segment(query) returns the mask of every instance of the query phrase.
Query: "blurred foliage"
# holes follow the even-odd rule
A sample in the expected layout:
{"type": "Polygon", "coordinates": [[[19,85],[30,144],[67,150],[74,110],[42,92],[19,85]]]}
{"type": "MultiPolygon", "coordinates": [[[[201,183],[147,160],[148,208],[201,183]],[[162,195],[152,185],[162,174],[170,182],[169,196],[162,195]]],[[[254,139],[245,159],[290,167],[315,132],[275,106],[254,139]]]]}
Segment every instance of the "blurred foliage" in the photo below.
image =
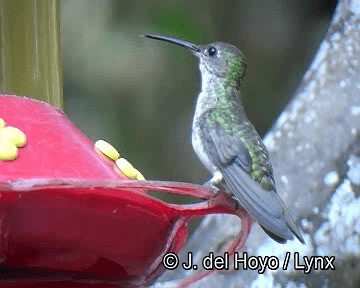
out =
{"type": "Polygon", "coordinates": [[[64,90],[65,112],[93,140],[104,139],[111,143],[149,179],[172,180],[201,183],[210,177],[192,150],[190,138],[193,109],[200,82],[196,59],[187,50],[165,43],[158,42],[138,36],[148,33],[166,34],[196,43],[219,41],[229,42],[241,48],[248,60],[248,69],[242,90],[243,100],[247,113],[261,135],[266,132],[289,100],[310,63],[325,33],[337,1],[314,0],[298,1],[294,0],[194,1],[159,1],[61,0],[62,47],[64,71],[64,90]]]}
{"type": "Polygon", "coordinates": [[[21,95],[31,97],[48,102],[59,107],[63,105],[62,92],[62,72],[60,62],[60,46],[59,5],[57,0],[40,0],[36,1],[18,0],[0,0],[0,91],[4,93],[21,95]]]}

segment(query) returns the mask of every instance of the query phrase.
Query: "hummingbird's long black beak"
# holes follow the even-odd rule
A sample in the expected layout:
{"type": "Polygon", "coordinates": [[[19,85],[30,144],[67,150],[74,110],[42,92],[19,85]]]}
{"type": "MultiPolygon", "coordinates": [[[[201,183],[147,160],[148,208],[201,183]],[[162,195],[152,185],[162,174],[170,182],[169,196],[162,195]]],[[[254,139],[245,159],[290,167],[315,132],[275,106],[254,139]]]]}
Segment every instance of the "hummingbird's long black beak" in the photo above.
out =
{"type": "Polygon", "coordinates": [[[152,39],[159,40],[175,44],[179,46],[187,48],[195,52],[200,52],[201,50],[199,46],[183,40],[177,39],[170,37],[166,36],[154,35],[150,34],[146,34],[145,37],[152,39]]]}

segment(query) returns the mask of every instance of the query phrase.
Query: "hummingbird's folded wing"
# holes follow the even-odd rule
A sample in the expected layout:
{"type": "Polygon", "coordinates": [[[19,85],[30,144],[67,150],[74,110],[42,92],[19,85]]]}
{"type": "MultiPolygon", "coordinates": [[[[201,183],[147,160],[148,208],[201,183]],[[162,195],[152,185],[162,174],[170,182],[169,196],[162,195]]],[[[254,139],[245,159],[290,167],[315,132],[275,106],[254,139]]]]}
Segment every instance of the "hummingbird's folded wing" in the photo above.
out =
{"type": "Polygon", "coordinates": [[[251,156],[247,147],[238,136],[226,134],[219,126],[210,126],[206,120],[201,127],[204,134],[206,148],[213,162],[216,163],[226,182],[235,196],[249,213],[264,229],[273,239],[281,243],[293,239],[293,233],[303,244],[304,241],[299,230],[286,209],[284,204],[277,194],[275,190],[265,190],[259,183],[252,179],[248,173],[251,170],[252,164],[251,156]]]}
{"type": "Polygon", "coordinates": [[[292,240],[294,233],[302,244],[304,241],[299,230],[287,211],[282,201],[274,190],[267,191],[265,190],[247,174],[241,167],[234,163],[225,168],[220,169],[226,182],[235,195],[239,200],[247,211],[252,215],[265,230],[267,232],[269,231],[276,236],[282,239],[274,239],[280,242],[286,242],[281,240],[283,239],[292,240]]]}

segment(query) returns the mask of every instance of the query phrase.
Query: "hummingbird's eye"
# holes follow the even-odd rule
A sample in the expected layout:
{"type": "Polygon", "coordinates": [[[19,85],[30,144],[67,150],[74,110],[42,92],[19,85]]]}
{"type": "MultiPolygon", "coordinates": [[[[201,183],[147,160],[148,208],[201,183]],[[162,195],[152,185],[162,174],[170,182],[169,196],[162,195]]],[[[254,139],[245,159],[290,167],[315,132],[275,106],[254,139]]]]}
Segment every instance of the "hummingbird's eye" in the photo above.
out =
{"type": "Polygon", "coordinates": [[[210,47],[208,50],[208,52],[209,56],[213,56],[217,53],[217,49],[214,47],[210,47]]]}

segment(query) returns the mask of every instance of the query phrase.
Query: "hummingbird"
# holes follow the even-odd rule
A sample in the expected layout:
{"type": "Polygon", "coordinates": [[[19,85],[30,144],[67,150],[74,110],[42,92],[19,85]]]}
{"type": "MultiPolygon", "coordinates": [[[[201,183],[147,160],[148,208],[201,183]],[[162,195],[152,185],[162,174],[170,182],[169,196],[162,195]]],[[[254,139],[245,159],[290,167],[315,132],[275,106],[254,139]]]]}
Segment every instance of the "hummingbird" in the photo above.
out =
{"type": "Polygon", "coordinates": [[[199,60],[199,66],[201,74],[201,90],[198,96],[192,126],[192,144],[196,153],[204,165],[212,173],[212,178],[205,184],[210,186],[217,191],[216,185],[225,182],[233,196],[259,224],[266,233],[274,240],[280,243],[285,243],[289,240],[293,240],[295,236],[301,243],[306,244],[300,231],[277,193],[274,180],[273,171],[268,152],[261,138],[245,113],[240,97],[240,89],[247,67],[247,61],[240,49],[233,45],[222,42],[216,42],[204,45],[198,45],[182,40],[166,36],[147,34],[146,37],[171,43],[189,49],[199,60]]]}

